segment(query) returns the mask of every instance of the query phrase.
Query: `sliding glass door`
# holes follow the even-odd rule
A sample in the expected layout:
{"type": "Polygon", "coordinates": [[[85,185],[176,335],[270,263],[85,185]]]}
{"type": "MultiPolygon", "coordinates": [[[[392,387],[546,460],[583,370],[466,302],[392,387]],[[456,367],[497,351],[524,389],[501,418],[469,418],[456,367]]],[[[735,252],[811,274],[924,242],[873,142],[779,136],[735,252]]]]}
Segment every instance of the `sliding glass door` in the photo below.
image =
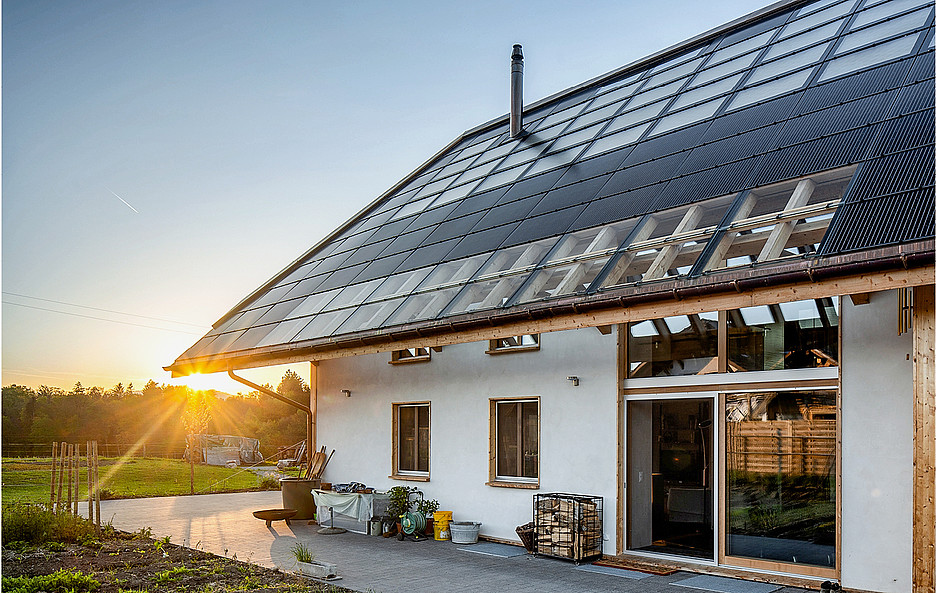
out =
{"type": "Polygon", "coordinates": [[[723,514],[722,558],[729,564],[795,572],[820,576],[832,574],[836,566],[837,515],[836,510],[837,471],[836,464],[837,406],[835,390],[734,393],[724,396],[723,514]]]}
{"type": "Polygon", "coordinates": [[[633,550],[714,560],[713,501],[714,452],[713,445],[714,398],[675,398],[628,402],[628,547],[633,550]]]}

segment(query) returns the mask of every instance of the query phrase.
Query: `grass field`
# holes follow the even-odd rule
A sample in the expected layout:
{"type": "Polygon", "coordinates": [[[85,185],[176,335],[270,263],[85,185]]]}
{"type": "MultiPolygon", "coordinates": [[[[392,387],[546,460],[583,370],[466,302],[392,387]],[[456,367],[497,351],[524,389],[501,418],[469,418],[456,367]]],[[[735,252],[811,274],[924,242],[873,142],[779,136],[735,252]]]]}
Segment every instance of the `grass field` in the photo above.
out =
{"type": "MultiPolygon", "coordinates": [[[[101,488],[107,492],[101,498],[118,498],[181,495],[190,493],[190,465],[184,461],[152,458],[132,458],[124,460],[117,458],[101,458],[99,471],[101,488]]],[[[18,502],[48,502],[50,498],[51,458],[4,458],[2,462],[2,504],[18,502]]],[[[260,478],[255,474],[242,468],[234,468],[200,465],[195,465],[195,492],[200,494],[263,489],[260,478]]],[[[80,471],[80,500],[87,500],[87,469],[83,466],[80,471]]]]}

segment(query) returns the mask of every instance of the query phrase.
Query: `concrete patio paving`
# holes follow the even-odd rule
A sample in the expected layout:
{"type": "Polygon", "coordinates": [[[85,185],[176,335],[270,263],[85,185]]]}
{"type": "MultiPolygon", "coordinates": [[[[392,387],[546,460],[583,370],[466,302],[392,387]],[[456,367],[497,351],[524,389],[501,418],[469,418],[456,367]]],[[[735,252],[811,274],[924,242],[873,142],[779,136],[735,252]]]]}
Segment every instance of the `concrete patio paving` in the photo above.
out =
{"type": "MultiPolygon", "coordinates": [[[[522,555],[506,558],[466,552],[461,545],[430,540],[415,542],[351,533],[328,536],[316,534],[319,527],[306,521],[274,522],[270,528],[251,514],[253,510],[282,507],[281,495],[278,491],[101,501],[101,515],[118,529],[130,532],[149,527],[154,537],[171,536],[171,542],[208,551],[265,566],[293,570],[296,565],[290,550],[298,542],[306,543],[316,559],[336,564],[342,579],[335,584],[354,590],[381,593],[414,593],[448,591],[467,593],[495,592],[528,593],[601,593],[611,591],[651,593],[659,592],[686,593],[700,590],[673,585],[694,576],[689,572],[679,572],[666,576],[647,575],[620,571],[610,574],[588,572],[570,562],[522,555]]],[[[803,589],[776,587],[776,593],[795,593],[803,589]]],[[[745,581],[732,581],[743,586],[745,581]]]]}

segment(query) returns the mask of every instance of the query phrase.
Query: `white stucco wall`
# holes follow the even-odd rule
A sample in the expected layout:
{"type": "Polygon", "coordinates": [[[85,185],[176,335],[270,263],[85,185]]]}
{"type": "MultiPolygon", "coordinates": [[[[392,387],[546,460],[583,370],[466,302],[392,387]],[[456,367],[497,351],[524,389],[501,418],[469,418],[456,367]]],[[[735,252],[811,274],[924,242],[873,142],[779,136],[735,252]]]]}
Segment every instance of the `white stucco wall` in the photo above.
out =
{"type": "Polygon", "coordinates": [[[318,443],[337,450],[325,473],[324,480],[335,483],[357,481],[382,490],[399,484],[416,485],[430,498],[439,499],[442,510],[453,510],[455,520],[482,521],[481,535],[519,541],[514,528],[532,519],[533,493],[568,492],[604,496],[604,553],[614,553],[616,494],[616,334],[602,335],[594,328],[543,334],[539,351],[487,356],[487,341],[445,347],[427,363],[389,365],[389,353],[324,361],[319,365],[318,443]],[[540,490],[488,487],[489,397],[540,396],[540,490]],[[391,404],[409,401],[431,401],[430,482],[398,482],[387,477],[391,474],[391,404]],[[573,374],[581,379],[577,388],[567,378],[573,374]],[[352,391],[351,399],[341,394],[342,388],[352,391]]]}
{"type": "Polygon", "coordinates": [[[912,533],[912,457],[913,419],[912,363],[908,358],[912,345],[911,333],[896,336],[896,291],[872,294],[870,304],[854,306],[848,298],[843,298],[842,409],[843,466],[842,493],[842,584],[844,588],[891,593],[911,591],[912,533]]]}

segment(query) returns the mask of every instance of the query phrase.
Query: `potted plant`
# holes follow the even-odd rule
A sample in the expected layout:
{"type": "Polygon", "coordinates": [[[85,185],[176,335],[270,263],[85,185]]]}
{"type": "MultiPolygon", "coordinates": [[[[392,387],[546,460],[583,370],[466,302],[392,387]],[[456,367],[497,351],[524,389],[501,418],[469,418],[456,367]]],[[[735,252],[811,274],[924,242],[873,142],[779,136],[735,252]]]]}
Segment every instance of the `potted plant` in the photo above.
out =
{"type": "Polygon", "coordinates": [[[333,564],[315,560],[309,549],[305,544],[297,543],[291,550],[296,560],[299,571],[304,575],[316,578],[326,579],[337,577],[336,566],[333,564]]]}
{"type": "Polygon", "coordinates": [[[401,532],[400,520],[401,516],[410,511],[412,506],[411,496],[419,492],[418,488],[407,486],[394,486],[388,491],[389,501],[387,509],[387,514],[397,524],[397,530],[401,532]]]}
{"type": "Polygon", "coordinates": [[[421,499],[416,502],[416,510],[426,516],[426,528],[425,532],[428,536],[433,534],[433,518],[434,514],[439,508],[439,501],[432,499],[421,499]]]}

